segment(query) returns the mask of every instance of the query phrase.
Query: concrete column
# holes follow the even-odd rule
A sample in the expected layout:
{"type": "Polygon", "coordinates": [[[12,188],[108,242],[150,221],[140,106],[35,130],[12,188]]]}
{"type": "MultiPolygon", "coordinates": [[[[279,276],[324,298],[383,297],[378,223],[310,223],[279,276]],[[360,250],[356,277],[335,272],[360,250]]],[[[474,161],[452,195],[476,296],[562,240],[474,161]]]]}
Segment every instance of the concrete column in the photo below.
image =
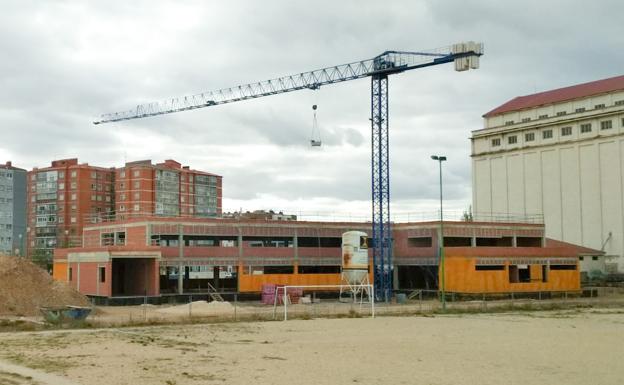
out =
{"type": "Polygon", "coordinates": [[[476,237],[472,236],[474,237],[471,237],[471,247],[475,247],[477,246],[476,237]]]}
{"type": "Polygon", "coordinates": [[[214,286],[217,291],[220,289],[220,266],[214,266],[213,268],[214,286]]]}
{"type": "Polygon", "coordinates": [[[399,288],[399,283],[398,266],[396,265],[394,265],[393,272],[393,290],[398,290],[399,288]]]}
{"type": "MultiPolygon", "coordinates": [[[[294,265],[297,270],[298,268],[299,261],[298,246],[298,237],[296,229],[295,228],[295,233],[293,239],[294,259],[294,265]]],[[[294,272],[297,273],[297,271],[294,272]]]]}
{"type": "Polygon", "coordinates": [[[185,267],[182,262],[182,260],[184,257],[184,249],[183,230],[183,226],[178,224],[178,242],[179,254],[178,256],[180,260],[178,266],[178,294],[183,294],[183,283],[185,271],[185,267]]]}
{"type": "Polygon", "coordinates": [[[240,291],[240,278],[243,273],[242,269],[244,269],[243,258],[243,239],[240,227],[238,227],[238,231],[239,233],[237,237],[238,251],[238,265],[239,271],[237,271],[237,292],[240,291]]]}
{"type": "Polygon", "coordinates": [[[515,247],[513,248],[517,247],[517,237],[515,234],[512,238],[512,247],[515,247]]]}

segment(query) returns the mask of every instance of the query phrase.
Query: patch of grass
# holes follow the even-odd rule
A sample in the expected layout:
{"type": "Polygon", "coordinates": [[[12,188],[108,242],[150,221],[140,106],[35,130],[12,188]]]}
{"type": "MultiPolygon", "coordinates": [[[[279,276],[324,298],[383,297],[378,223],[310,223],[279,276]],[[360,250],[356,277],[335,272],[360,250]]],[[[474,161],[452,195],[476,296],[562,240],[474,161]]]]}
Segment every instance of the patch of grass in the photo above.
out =
{"type": "Polygon", "coordinates": [[[55,358],[36,356],[27,356],[21,353],[13,353],[3,356],[8,360],[16,364],[34,369],[41,370],[48,372],[64,373],[68,369],[75,366],[73,363],[55,358]]]}

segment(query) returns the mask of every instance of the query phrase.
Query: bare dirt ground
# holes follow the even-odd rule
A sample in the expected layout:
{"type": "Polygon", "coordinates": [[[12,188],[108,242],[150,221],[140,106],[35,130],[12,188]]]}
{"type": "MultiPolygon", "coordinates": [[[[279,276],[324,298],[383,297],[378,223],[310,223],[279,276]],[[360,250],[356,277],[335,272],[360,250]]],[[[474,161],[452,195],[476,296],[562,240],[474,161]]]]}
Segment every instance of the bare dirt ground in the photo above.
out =
{"type": "MultiPolygon", "coordinates": [[[[621,384],[624,373],[621,358],[624,354],[624,307],[487,314],[468,314],[365,318],[322,319],[267,322],[249,322],[159,326],[89,330],[85,329],[0,334],[0,360],[61,376],[76,384],[163,384],[167,385],[198,384],[428,384],[568,384],[621,384]]],[[[54,384],[33,377],[19,382],[2,382],[8,375],[0,370],[0,384],[54,384]]]]}

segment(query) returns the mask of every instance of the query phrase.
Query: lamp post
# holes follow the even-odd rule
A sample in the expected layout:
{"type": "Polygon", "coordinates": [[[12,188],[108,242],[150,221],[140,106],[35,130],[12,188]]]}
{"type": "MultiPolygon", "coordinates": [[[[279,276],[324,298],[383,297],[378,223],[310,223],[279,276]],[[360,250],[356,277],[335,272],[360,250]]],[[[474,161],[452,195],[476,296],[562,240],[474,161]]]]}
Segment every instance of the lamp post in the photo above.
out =
{"type": "Polygon", "coordinates": [[[442,175],[442,162],[447,160],[446,156],[432,155],[431,159],[439,162],[439,179],[440,201],[440,232],[438,241],[439,249],[440,277],[440,285],[442,308],[444,312],[446,309],[445,284],[445,269],[444,246],[443,223],[443,198],[442,175]]]}

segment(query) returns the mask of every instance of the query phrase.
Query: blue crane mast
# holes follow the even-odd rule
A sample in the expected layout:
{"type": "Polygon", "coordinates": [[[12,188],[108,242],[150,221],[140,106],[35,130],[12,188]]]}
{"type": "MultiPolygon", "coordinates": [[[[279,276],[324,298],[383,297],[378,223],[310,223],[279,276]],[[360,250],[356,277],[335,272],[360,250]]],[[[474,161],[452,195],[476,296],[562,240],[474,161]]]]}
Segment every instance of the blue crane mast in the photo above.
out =
{"type": "Polygon", "coordinates": [[[483,53],[483,45],[479,43],[467,42],[437,49],[418,52],[396,51],[386,51],[373,58],[272,79],[186,96],[172,98],[156,102],[141,104],[130,110],[104,114],[92,123],[99,124],[150,117],[191,110],[306,89],[314,90],[323,86],[371,76],[371,127],[372,139],[371,143],[372,225],[372,239],[375,294],[378,299],[387,301],[392,296],[392,248],[390,210],[390,192],[388,88],[388,76],[406,71],[454,62],[456,71],[462,71],[479,68],[479,58],[483,53]]]}

